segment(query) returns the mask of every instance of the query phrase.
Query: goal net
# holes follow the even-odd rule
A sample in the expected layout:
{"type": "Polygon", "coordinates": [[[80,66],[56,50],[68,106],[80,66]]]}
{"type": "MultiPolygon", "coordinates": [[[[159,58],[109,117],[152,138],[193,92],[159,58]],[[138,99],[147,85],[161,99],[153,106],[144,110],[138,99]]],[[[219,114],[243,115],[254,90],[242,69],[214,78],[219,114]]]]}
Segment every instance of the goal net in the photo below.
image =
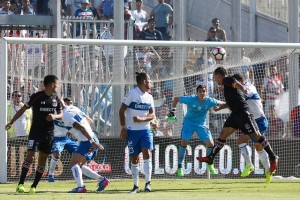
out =
{"type": "MultiPolygon", "coordinates": [[[[20,94],[21,101],[26,102],[33,93],[43,89],[43,76],[54,73],[60,79],[60,87],[59,96],[71,98],[74,104],[91,117],[95,123],[93,128],[104,147],[104,151],[99,152],[95,160],[88,164],[92,169],[109,178],[131,178],[130,161],[125,141],[119,138],[120,128],[118,113],[124,95],[135,86],[135,72],[147,72],[150,76],[152,83],[151,93],[154,97],[157,120],[151,122],[154,135],[155,150],[153,152],[153,178],[176,178],[176,173],[178,162],[177,156],[180,143],[181,124],[186,110],[185,105],[177,105],[177,121],[171,122],[166,120],[173,97],[196,94],[196,87],[201,84],[207,86],[209,96],[220,100],[224,100],[223,94],[219,92],[216,84],[213,79],[213,71],[219,66],[224,66],[228,71],[229,75],[239,73],[248,81],[255,85],[263,101],[265,113],[269,121],[270,127],[265,134],[276,153],[280,158],[277,174],[284,177],[299,176],[299,169],[300,159],[298,155],[300,148],[299,67],[299,53],[300,49],[298,44],[242,43],[141,41],[86,40],[52,39],[32,39],[6,38],[2,41],[1,52],[1,85],[2,89],[1,108],[8,118],[12,116],[19,107],[15,105],[15,94],[20,94]],[[224,59],[216,60],[217,56],[212,54],[215,47],[222,47],[226,52],[224,59]]],[[[22,163],[26,154],[27,137],[28,131],[25,130],[25,136],[20,136],[20,128],[16,124],[13,131],[9,130],[7,135],[1,134],[1,153],[3,158],[7,158],[7,162],[1,164],[1,178],[2,182],[18,180],[22,163]]],[[[238,178],[245,165],[236,141],[240,133],[236,132],[228,140],[225,146],[215,160],[216,175],[209,176],[213,178],[238,178]]],[[[196,160],[197,155],[205,155],[205,147],[195,134],[189,144],[184,167],[185,178],[207,178],[208,174],[205,164],[196,160]]],[[[231,111],[225,110],[218,112],[210,111],[206,122],[215,140],[231,111]]],[[[71,170],[68,168],[71,155],[64,151],[55,172],[56,180],[72,180],[71,170]]],[[[250,178],[263,178],[264,170],[250,141],[249,146],[255,169],[250,178]]],[[[35,172],[36,164],[34,164],[28,174],[27,180],[33,179],[35,172]]],[[[2,128],[8,119],[2,118],[2,128]]],[[[143,172],[141,156],[140,171],[142,176],[143,172]]],[[[42,179],[47,180],[47,170],[42,179]]],[[[30,113],[24,120],[30,120],[30,113]]]]}

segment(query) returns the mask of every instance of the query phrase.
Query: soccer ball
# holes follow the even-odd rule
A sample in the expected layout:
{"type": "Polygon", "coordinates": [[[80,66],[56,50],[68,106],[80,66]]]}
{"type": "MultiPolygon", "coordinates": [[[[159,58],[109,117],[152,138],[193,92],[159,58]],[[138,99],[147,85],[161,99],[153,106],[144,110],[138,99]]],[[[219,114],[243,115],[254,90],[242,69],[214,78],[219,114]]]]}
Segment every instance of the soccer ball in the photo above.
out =
{"type": "Polygon", "coordinates": [[[225,60],[226,56],[226,50],[222,47],[215,47],[212,51],[212,55],[213,55],[215,60],[218,61],[225,60]]]}

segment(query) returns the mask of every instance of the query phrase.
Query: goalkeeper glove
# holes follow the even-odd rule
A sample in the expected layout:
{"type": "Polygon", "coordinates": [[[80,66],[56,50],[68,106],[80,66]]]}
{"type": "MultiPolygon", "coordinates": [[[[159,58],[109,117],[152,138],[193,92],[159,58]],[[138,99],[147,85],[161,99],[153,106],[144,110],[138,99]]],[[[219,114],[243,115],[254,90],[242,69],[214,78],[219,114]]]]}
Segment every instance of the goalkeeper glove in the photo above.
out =
{"type": "Polygon", "coordinates": [[[169,114],[168,115],[167,120],[176,120],[177,119],[175,115],[176,108],[172,108],[169,114]]]}

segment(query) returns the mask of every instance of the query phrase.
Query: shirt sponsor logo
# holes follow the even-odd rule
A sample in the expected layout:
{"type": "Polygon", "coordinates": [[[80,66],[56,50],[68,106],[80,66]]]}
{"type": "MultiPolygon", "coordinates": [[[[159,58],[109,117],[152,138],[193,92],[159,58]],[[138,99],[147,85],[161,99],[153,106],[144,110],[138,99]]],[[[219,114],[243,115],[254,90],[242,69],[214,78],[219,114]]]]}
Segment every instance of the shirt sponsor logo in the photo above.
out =
{"type": "Polygon", "coordinates": [[[40,108],[40,111],[45,112],[55,112],[55,108],[40,108]]]}
{"type": "Polygon", "coordinates": [[[56,99],[53,99],[52,101],[52,105],[53,107],[57,107],[57,103],[56,99]]]}

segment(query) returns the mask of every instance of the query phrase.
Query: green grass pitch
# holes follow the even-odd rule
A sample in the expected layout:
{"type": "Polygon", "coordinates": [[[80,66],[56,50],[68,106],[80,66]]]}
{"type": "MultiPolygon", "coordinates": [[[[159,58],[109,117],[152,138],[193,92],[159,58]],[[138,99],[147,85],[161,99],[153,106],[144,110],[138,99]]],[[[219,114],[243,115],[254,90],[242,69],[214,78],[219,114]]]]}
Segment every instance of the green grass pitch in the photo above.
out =
{"type": "MultiPolygon", "coordinates": [[[[75,181],[58,181],[54,183],[42,182],[38,185],[36,195],[32,196],[28,195],[29,186],[31,185],[31,182],[26,182],[25,187],[27,192],[23,194],[19,194],[15,193],[16,183],[0,184],[0,200],[20,200],[24,199],[51,200],[61,199],[66,200],[82,199],[91,200],[116,200],[139,199],[146,200],[150,199],[161,200],[165,200],[169,199],[176,200],[202,199],[215,200],[223,200],[228,199],[232,200],[239,199],[245,200],[249,199],[253,200],[258,199],[264,200],[267,199],[278,199],[282,200],[291,199],[300,199],[300,181],[284,180],[273,180],[273,182],[269,184],[265,184],[263,179],[213,179],[209,180],[201,179],[198,180],[194,179],[175,180],[152,180],[152,193],[145,193],[142,191],[138,194],[128,194],[128,192],[133,186],[132,180],[112,180],[110,184],[105,191],[96,193],[95,190],[98,182],[93,181],[85,181],[86,188],[88,189],[88,193],[82,194],[68,194],[67,192],[76,186],[75,181]]],[[[144,185],[144,181],[140,180],[140,189],[143,190],[144,185]]]]}

